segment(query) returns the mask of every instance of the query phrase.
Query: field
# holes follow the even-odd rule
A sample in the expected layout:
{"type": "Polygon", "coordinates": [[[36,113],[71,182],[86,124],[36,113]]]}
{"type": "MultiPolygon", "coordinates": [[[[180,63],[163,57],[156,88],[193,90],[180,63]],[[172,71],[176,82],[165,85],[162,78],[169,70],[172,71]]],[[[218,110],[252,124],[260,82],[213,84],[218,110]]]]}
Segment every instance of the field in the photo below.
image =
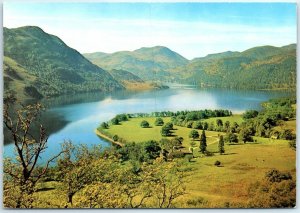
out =
{"type": "MultiPolygon", "coordinates": [[[[155,126],[154,123],[156,118],[152,117],[147,117],[145,118],[132,118],[128,121],[123,122],[119,125],[111,125],[108,129],[104,130],[111,135],[117,135],[127,141],[142,142],[152,140],[160,141],[163,138],[160,133],[161,129],[161,126],[155,126]],[[150,128],[140,128],[140,124],[142,120],[146,120],[150,124],[150,128]]],[[[175,136],[179,136],[184,138],[183,145],[187,150],[190,145],[191,140],[189,136],[191,129],[185,127],[175,126],[173,132],[173,136],[166,138],[171,138],[175,136]]],[[[215,122],[216,119],[221,119],[225,123],[226,121],[230,121],[230,123],[237,122],[239,125],[242,121],[241,115],[235,115],[228,117],[210,118],[202,121],[211,122],[215,122]]],[[[210,131],[206,131],[207,141],[208,146],[213,146],[217,144],[218,139],[218,135],[222,135],[225,133],[210,131]]],[[[168,117],[163,118],[165,124],[172,119],[168,117]]],[[[197,145],[197,140],[195,140],[195,141],[197,145]]],[[[201,130],[198,132],[201,133],[201,130]]]]}
{"type": "MultiPolygon", "coordinates": [[[[296,169],[295,165],[296,159],[296,152],[289,148],[287,141],[281,140],[272,140],[260,138],[256,138],[258,143],[253,144],[253,143],[234,145],[225,145],[225,155],[216,154],[211,157],[196,158],[193,163],[190,164],[191,172],[187,182],[186,180],[187,191],[189,195],[182,200],[200,197],[208,201],[212,207],[218,207],[218,204],[222,206],[226,202],[237,202],[242,203],[249,199],[246,197],[248,188],[250,184],[263,179],[266,171],[275,168],[281,171],[289,171],[295,177],[296,169]],[[219,160],[222,164],[221,168],[214,166],[215,160],[219,160]]],[[[208,146],[208,150],[215,151],[216,147],[208,146]]]]}
{"type": "MultiPolygon", "coordinates": [[[[192,202],[196,202],[197,207],[224,207],[226,202],[244,204],[247,202],[248,197],[246,197],[250,184],[263,179],[266,172],[271,169],[275,168],[281,171],[288,171],[295,177],[296,169],[295,165],[296,159],[296,152],[289,147],[288,141],[284,140],[273,140],[268,138],[254,137],[255,143],[242,143],[231,145],[225,143],[225,154],[221,155],[218,152],[218,135],[225,133],[210,131],[206,131],[207,141],[207,150],[215,154],[210,157],[204,156],[199,152],[199,148],[194,149],[194,154],[195,158],[189,163],[182,166],[189,174],[185,182],[187,194],[179,199],[180,206],[187,207],[187,203],[192,202]],[[214,165],[217,160],[221,162],[220,168],[214,165]]],[[[160,131],[161,127],[154,126],[155,118],[133,118],[119,125],[112,125],[107,131],[111,134],[116,134],[128,141],[132,141],[139,142],[153,139],[158,141],[162,138],[160,131]],[[141,128],[139,123],[143,120],[147,120],[152,128],[141,128]]],[[[180,136],[184,138],[183,146],[188,150],[191,140],[188,136],[191,129],[184,127],[174,126],[174,136],[180,136]]],[[[240,115],[222,118],[223,122],[227,121],[241,123],[242,119],[240,115]]],[[[295,122],[291,120],[283,125],[295,126],[295,122]]],[[[196,147],[199,147],[199,141],[195,139],[196,147]]],[[[218,118],[209,118],[208,123],[218,118]]],[[[165,123],[171,120],[169,118],[164,118],[165,123]]]]}

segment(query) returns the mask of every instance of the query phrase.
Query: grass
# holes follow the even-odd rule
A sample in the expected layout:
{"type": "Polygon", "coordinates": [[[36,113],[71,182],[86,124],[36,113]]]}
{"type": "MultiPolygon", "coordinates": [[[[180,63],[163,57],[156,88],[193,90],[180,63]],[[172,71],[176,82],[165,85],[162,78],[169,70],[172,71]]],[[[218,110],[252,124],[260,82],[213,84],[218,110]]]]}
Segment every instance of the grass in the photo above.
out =
{"type": "MultiPolygon", "coordinates": [[[[185,172],[184,182],[186,189],[186,193],[175,201],[176,207],[187,208],[197,207],[204,208],[224,208],[228,202],[238,207],[246,207],[249,198],[248,193],[249,186],[254,183],[263,179],[266,172],[274,168],[284,172],[290,172],[294,179],[296,174],[296,152],[289,147],[288,141],[284,140],[275,140],[267,138],[254,137],[255,143],[240,143],[232,145],[225,143],[225,154],[221,155],[217,153],[218,149],[218,135],[223,133],[210,131],[206,131],[207,141],[207,150],[215,154],[209,157],[202,155],[197,148],[194,151],[195,158],[190,163],[185,159],[178,159],[183,162],[181,167],[185,172]],[[214,164],[217,160],[221,162],[221,166],[217,167],[214,164]],[[193,202],[194,204],[188,204],[193,202]]],[[[117,134],[125,139],[139,142],[153,139],[158,140],[162,139],[160,132],[161,127],[154,126],[155,118],[132,118],[130,121],[124,122],[120,125],[113,125],[107,130],[112,134],[117,134]],[[147,120],[152,128],[141,128],[140,124],[142,120],[147,120]]],[[[47,188],[38,192],[37,195],[40,200],[49,200],[49,206],[64,207],[65,196],[56,182],[50,182],[40,188],[47,188]],[[57,200],[56,193],[61,200],[57,200]]],[[[188,136],[191,129],[184,127],[175,126],[174,135],[182,136],[184,140],[183,144],[186,150],[190,145],[191,140],[188,136]]],[[[233,118],[239,119],[241,116],[233,116],[232,121],[237,121],[233,118]]],[[[163,118],[165,123],[171,120],[169,118],[163,118]]],[[[199,141],[196,140],[197,147],[199,146],[199,141]]],[[[46,205],[40,207],[48,207],[46,205]]],[[[74,199],[77,199],[75,195],[74,199]]]]}
{"type": "MultiPolygon", "coordinates": [[[[203,156],[199,151],[199,140],[195,140],[196,144],[194,152],[195,157],[191,163],[186,163],[183,168],[190,171],[188,176],[185,181],[187,194],[181,198],[177,200],[179,207],[190,207],[186,204],[192,199],[208,201],[198,205],[198,207],[224,207],[226,202],[235,203],[241,203],[245,206],[248,199],[247,195],[250,184],[263,179],[266,172],[271,169],[275,168],[281,171],[289,171],[295,178],[296,169],[295,165],[296,159],[296,152],[289,147],[288,141],[282,140],[273,140],[268,138],[254,137],[255,143],[242,143],[231,145],[225,143],[225,154],[221,155],[218,153],[218,135],[225,133],[210,131],[205,131],[207,138],[207,150],[215,154],[210,157],[203,156]],[[218,159],[221,163],[221,168],[213,165],[218,159]]],[[[155,118],[133,118],[128,121],[118,125],[111,126],[107,131],[113,134],[117,134],[128,141],[145,141],[153,139],[158,141],[162,138],[160,131],[161,127],[154,126],[155,118]],[[143,120],[147,120],[150,124],[151,128],[141,128],[139,123],[143,120]]],[[[187,151],[190,146],[191,139],[188,137],[191,129],[184,127],[174,126],[175,129],[173,134],[184,138],[183,146],[187,151]]],[[[242,119],[241,115],[233,115],[235,116],[221,118],[223,122],[227,121],[241,123],[242,119]]],[[[285,124],[293,127],[296,123],[292,121],[285,124]]],[[[208,122],[214,121],[219,118],[209,118],[208,122]]],[[[169,118],[163,118],[165,123],[171,120],[169,118]]],[[[199,130],[200,135],[202,130],[199,130]]]]}
{"type": "MultiPolygon", "coordinates": [[[[121,125],[112,125],[105,131],[112,135],[117,135],[127,141],[136,142],[142,142],[152,140],[158,141],[162,139],[161,132],[161,126],[155,126],[154,123],[156,118],[152,117],[148,117],[146,118],[132,118],[128,121],[122,122],[121,125]],[[144,119],[150,124],[150,128],[140,128],[140,124],[144,119]]],[[[186,151],[191,146],[190,143],[193,140],[189,136],[191,129],[186,127],[174,126],[173,135],[172,137],[166,137],[170,139],[175,136],[179,136],[184,138],[183,145],[186,151]]],[[[224,133],[217,132],[211,131],[206,131],[207,141],[208,147],[212,146],[213,148],[218,141],[218,135],[223,135],[224,133]]],[[[171,120],[170,116],[163,119],[165,124],[171,120]]],[[[199,141],[197,138],[195,141],[197,148],[199,145],[199,141]]],[[[199,130],[199,134],[201,134],[202,130],[199,130]]],[[[225,119],[227,118],[222,118],[225,119]]]]}
{"type": "Polygon", "coordinates": [[[295,151],[289,148],[287,141],[281,140],[272,140],[256,137],[257,143],[253,143],[234,145],[225,144],[225,155],[216,154],[211,157],[196,158],[194,162],[189,164],[192,169],[192,171],[186,182],[186,190],[189,194],[180,201],[184,203],[191,198],[200,197],[210,201],[210,207],[224,207],[224,202],[233,202],[246,203],[248,197],[246,197],[248,188],[250,184],[262,179],[267,171],[273,168],[275,168],[281,171],[290,171],[295,179],[295,168],[296,156],[295,151]],[[216,160],[221,161],[223,167],[217,167],[213,165],[216,160]]]}

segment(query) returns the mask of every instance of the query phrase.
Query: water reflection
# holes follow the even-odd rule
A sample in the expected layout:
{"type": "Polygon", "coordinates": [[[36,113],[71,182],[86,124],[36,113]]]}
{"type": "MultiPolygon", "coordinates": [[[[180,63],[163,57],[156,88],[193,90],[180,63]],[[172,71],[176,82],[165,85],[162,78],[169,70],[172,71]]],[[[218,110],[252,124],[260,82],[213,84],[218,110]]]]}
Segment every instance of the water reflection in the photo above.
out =
{"type": "MultiPolygon", "coordinates": [[[[94,131],[101,122],[109,120],[117,114],[122,113],[149,112],[169,110],[171,111],[182,110],[205,109],[228,109],[236,113],[242,112],[247,109],[259,109],[261,102],[272,98],[289,96],[295,93],[284,91],[260,91],[238,90],[210,89],[203,89],[190,86],[175,85],[169,89],[164,90],[142,91],[138,92],[134,91],[119,91],[111,93],[100,93],[98,92],[74,95],[69,95],[43,100],[43,104],[47,107],[47,111],[43,115],[41,121],[47,129],[50,136],[48,142],[48,148],[43,156],[51,156],[59,150],[60,144],[65,140],[70,140],[74,143],[100,144],[104,147],[111,145],[106,141],[101,139],[95,135],[94,131]]],[[[5,145],[5,155],[12,155],[13,151],[13,145],[5,145]]]]}

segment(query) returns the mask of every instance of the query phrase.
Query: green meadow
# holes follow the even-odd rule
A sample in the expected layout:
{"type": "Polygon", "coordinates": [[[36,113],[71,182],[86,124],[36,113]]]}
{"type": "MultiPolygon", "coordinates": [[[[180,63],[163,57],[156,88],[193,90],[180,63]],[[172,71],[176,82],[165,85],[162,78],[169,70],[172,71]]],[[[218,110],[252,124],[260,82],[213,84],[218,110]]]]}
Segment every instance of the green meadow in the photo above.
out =
{"type": "MultiPolygon", "coordinates": [[[[249,198],[248,193],[250,185],[263,179],[267,171],[275,168],[281,171],[290,172],[295,179],[296,172],[296,152],[290,148],[287,140],[279,140],[253,136],[254,142],[231,144],[225,143],[225,153],[221,155],[218,152],[219,135],[225,135],[225,132],[205,131],[207,139],[207,150],[214,154],[211,156],[205,156],[199,152],[199,139],[195,139],[194,157],[190,163],[186,163],[182,167],[188,174],[185,180],[186,190],[187,194],[176,201],[183,207],[190,207],[193,205],[206,208],[213,207],[225,207],[227,202],[233,207],[246,206],[249,198]],[[215,161],[221,161],[221,166],[214,166],[215,161]]],[[[127,141],[141,142],[151,140],[161,140],[162,138],[160,131],[162,127],[153,125],[156,118],[152,117],[146,117],[144,118],[132,118],[128,121],[124,121],[119,125],[111,125],[106,131],[112,135],[117,135],[127,141]],[[144,119],[150,123],[150,128],[141,128],[140,124],[144,119]]],[[[173,135],[165,138],[170,139],[175,136],[184,137],[183,146],[182,150],[188,151],[192,140],[189,135],[191,128],[178,126],[174,126],[173,135]]],[[[202,121],[213,122],[220,118],[224,123],[227,121],[240,123],[244,120],[241,115],[234,115],[229,117],[211,118],[202,121]]],[[[284,125],[295,127],[295,121],[287,121],[284,125]]],[[[170,122],[170,117],[163,118],[165,123],[170,122]]],[[[200,135],[202,130],[198,130],[200,135]]]]}

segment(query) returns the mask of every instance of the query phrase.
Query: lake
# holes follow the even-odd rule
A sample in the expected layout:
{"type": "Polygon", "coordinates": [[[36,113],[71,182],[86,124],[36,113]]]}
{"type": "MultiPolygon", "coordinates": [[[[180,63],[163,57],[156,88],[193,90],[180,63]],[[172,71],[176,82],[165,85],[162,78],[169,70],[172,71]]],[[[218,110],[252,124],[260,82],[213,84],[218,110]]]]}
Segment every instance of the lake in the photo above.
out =
{"type": "MultiPolygon", "coordinates": [[[[171,84],[170,89],[146,91],[119,91],[111,93],[91,93],[75,95],[62,96],[42,101],[47,108],[42,118],[44,124],[49,133],[48,145],[48,149],[43,153],[41,162],[56,153],[60,150],[60,144],[66,140],[70,140],[75,144],[85,143],[90,145],[95,144],[101,144],[102,147],[107,147],[112,144],[98,137],[94,132],[101,122],[107,121],[112,118],[117,114],[143,112],[188,110],[207,109],[226,109],[230,110],[234,113],[241,113],[248,109],[261,109],[260,103],[271,98],[284,97],[296,94],[288,91],[260,91],[238,90],[214,89],[205,89],[187,85],[181,85],[171,84]]],[[[4,156],[13,156],[13,144],[7,144],[4,148],[4,156]]]]}

